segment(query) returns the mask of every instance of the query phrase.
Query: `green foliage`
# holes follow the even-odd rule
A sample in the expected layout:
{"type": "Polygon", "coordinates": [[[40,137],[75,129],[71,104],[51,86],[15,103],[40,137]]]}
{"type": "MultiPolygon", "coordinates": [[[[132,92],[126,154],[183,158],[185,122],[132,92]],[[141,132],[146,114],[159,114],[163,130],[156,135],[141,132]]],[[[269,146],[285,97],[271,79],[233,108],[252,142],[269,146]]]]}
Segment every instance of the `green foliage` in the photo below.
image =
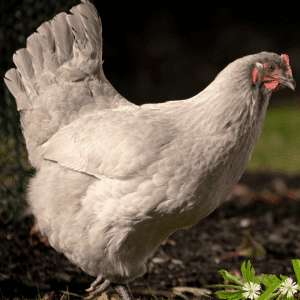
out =
{"type": "Polygon", "coordinates": [[[274,108],[268,108],[261,135],[254,149],[251,160],[248,164],[247,171],[264,172],[272,171],[277,172],[282,172],[288,174],[298,174],[300,171],[300,158],[299,151],[300,137],[298,133],[300,124],[300,109],[296,107],[278,107],[274,108]]]}
{"type": "Polygon", "coordinates": [[[243,263],[241,269],[242,274],[246,281],[247,282],[253,282],[257,284],[259,284],[259,281],[258,276],[254,281],[254,278],[255,272],[253,267],[251,267],[251,264],[249,259],[247,266],[246,268],[246,262],[243,263]]]}
{"type": "MultiPolygon", "coordinates": [[[[239,279],[224,270],[219,271],[222,275],[224,279],[236,284],[237,285],[227,285],[223,284],[215,285],[208,285],[204,287],[209,288],[223,288],[227,289],[215,292],[221,299],[228,299],[237,300],[242,299],[244,300],[249,298],[252,299],[264,300],[279,299],[295,299],[294,294],[300,290],[299,285],[299,279],[298,281],[298,284],[293,282],[293,280],[284,275],[280,275],[280,279],[274,275],[268,275],[262,274],[260,282],[258,277],[254,278],[255,273],[254,269],[251,265],[249,260],[246,267],[246,262],[242,263],[241,272],[246,282],[247,283],[241,283],[239,279]],[[267,288],[261,295],[261,284],[262,284],[267,288]]],[[[300,272],[300,260],[292,260],[294,270],[298,280],[300,272]]]]}

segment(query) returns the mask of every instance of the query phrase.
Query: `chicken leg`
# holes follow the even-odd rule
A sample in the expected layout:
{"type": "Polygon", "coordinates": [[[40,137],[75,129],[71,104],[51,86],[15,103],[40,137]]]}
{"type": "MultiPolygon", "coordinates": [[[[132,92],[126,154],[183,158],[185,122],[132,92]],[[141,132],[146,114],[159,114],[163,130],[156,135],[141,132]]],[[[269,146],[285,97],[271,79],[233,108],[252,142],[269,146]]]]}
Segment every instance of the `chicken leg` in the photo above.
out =
{"type": "Polygon", "coordinates": [[[114,287],[121,297],[122,300],[133,300],[133,297],[128,285],[129,284],[121,284],[113,283],[109,280],[105,280],[100,274],[96,279],[91,285],[89,289],[85,291],[90,292],[89,296],[88,296],[84,299],[92,299],[96,294],[105,292],[109,287],[110,286],[114,287]],[[96,289],[94,288],[99,284],[100,284],[96,289]]]}

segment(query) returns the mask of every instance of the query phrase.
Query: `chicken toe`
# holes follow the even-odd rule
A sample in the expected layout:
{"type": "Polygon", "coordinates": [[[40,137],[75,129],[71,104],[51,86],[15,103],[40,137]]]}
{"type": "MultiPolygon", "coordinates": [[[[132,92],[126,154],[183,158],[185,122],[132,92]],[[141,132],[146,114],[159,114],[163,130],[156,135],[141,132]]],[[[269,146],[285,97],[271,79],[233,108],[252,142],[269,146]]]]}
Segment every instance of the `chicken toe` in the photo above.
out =
{"type": "Polygon", "coordinates": [[[122,300],[133,300],[133,297],[129,288],[127,284],[123,284],[113,283],[109,280],[104,280],[104,282],[99,286],[95,289],[95,286],[103,280],[103,277],[99,275],[96,280],[92,283],[90,288],[86,290],[90,292],[89,296],[85,297],[84,299],[88,300],[93,298],[96,294],[100,294],[106,291],[110,286],[115,288],[118,293],[121,297],[122,300]]]}
{"type": "MultiPolygon", "coordinates": [[[[89,300],[87,299],[92,299],[94,295],[103,293],[103,292],[107,290],[111,284],[111,281],[109,280],[105,280],[101,285],[97,287],[94,291],[90,292],[89,296],[85,297],[84,299],[89,300]]],[[[100,276],[98,276],[96,280],[92,283],[91,288],[95,288],[94,287],[97,283],[96,281],[100,282],[102,279],[100,281],[100,276]]]]}
{"type": "Polygon", "coordinates": [[[86,289],[87,292],[91,292],[94,291],[96,286],[101,283],[104,279],[100,274],[96,279],[91,285],[90,288],[86,289]]]}

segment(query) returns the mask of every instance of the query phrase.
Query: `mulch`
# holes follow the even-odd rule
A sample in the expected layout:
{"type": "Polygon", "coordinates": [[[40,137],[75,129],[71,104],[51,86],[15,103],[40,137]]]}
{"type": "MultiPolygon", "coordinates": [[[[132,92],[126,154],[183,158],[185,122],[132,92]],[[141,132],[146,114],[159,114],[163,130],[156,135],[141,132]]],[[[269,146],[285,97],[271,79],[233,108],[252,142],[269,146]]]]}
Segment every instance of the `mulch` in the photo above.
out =
{"type": "MultiPolygon", "coordinates": [[[[153,258],[148,262],[148,272],[142,277],[135,280],[129,284],[135,297],[147,298],[148,285],[157,296],[174,296],[171,287],[192,287],[202,288],[206,285],[224,283],[219,271],[223,269],[229,272],[239,271],[243,262],[250,260],[257,275],[264,274],[284,275],[296,279],[291,260],[300,258],[300,176],[289,177],[282,174],[257,174],[245,173],[229,199],[209,216],[190,229],[180,230],[171,235],[167,241],[159,247],[153,258]],[[241,245],[247,245],[257,245],[261,252],[241,251],[241,245]],[[245,237],[254,242],[245,244],[245,237]]],[[[72,264],[60,253],[42,243],[36,238],[36,245],[30,245],[30,231],[34,224],[34,218],[28,217],[18,224],[1,224],[0,235],[0,298],[7,299],[35,299],[38,292],[42,295],[59,295],[61,290],[87,296],[85,290],[94,279],[72,264]]],[[[74,297],[70,296],[70,299],[79,299],[74,297]]],[[[213,293],[218,289],[212,289],[213,293]]]]}

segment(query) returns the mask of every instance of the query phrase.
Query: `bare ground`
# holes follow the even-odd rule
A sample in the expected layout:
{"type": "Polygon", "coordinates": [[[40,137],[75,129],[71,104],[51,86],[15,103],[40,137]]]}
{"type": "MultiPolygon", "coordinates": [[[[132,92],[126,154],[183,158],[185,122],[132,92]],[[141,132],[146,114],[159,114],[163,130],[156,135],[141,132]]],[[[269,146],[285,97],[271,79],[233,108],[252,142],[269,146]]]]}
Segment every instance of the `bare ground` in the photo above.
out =
{"type": "MultiPolygon", "coordinates": [[[[296,279],[292,266],[291,259],[300,258],[300,191],[300,177],[290,177],[280,174],[244,174],[240,181],[240,185],[236,188],[230,200],[225,203],[209,216],[190,229],[178,231],[171,235],[165,244],[160,246],[154,257],[148,264],[148,273],[129,284],[135,297],[144,297],[139,291],[145,294],[148,285],[152,290],[157,291],[156,295],[171,295],[171,287],[185,286],[202,288],[208,284],[224,283],[218,271],[222,269],[229,271],[240,270],[241,264],[249,258],[237,255],[224,259],[237,250],[250,229],[255,240],[267,251],[265,257],[254,257],[250,258],[256,274],[266,274],[285,275],[296,279]]],[[[72,264],[60,253],[40,242],[32,247],[29,242],[30,232],[34,222],[33,218],[27,218],[19,224],[1,224],[0,235],[0,298],[7,299],[35,299],[39,289],[41,295],[54,291],[55,295],[59,295],[59,291],[67,289],[71,292],[86,295],[84,291],[94,279],[72,264]]]]}

